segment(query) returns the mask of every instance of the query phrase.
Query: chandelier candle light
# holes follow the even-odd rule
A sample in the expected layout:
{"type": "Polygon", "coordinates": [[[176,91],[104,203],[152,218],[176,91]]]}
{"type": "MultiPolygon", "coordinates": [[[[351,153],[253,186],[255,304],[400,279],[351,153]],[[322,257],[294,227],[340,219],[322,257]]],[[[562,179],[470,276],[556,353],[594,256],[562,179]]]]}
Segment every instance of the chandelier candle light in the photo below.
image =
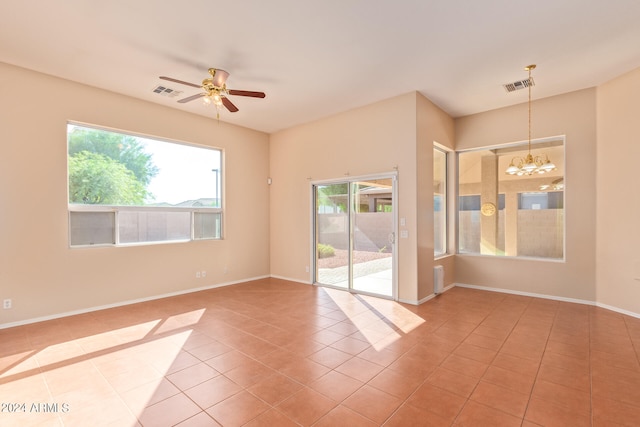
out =
{"type": "Polygon", "coordinates": [[[549,159],[547,155],[544,156],[544,160],[540,155],[533,156],[531,153],[531,86],[534,84],[531,75],[531,70],[535,69],[537,65],[533,64],[524,68],[528,71],[529,76],[528,81],[528,153],[526,157],[514,157],[511,161],[505,173],[509,175],[526,176],[536,174],[542,174],[556,170],[556,166],[549,159]]]}

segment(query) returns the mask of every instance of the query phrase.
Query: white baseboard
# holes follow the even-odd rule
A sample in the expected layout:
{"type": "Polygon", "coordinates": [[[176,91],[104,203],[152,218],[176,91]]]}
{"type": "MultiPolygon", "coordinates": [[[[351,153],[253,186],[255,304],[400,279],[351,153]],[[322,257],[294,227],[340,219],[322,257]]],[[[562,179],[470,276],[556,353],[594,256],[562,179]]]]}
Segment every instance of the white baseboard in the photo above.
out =
{"type": "Polygon", "coordinates": [[[595,305],[600,308],[602,308],[616,312],[622,314],[637,318],[640,318],[640,313],[637,313],[622,309],[612,306],[596,302],[595,305]]]}
{"type": "MultiPolygon", "coordinates": [[[[9,323],[0,324],[0,330],[3,329],[56,319],[81,314],[145,302],[160,299],[213,289],[268,278],[274,278],[304,284],[312,285],[312,282],[303,282],[297,279],[274,275],[266,275],[234,281],[225,282],[202,287],[189,289],[168,293],[110,304],[92,307],[85,309],[76,310],[9,323]]],[[[443,288],[443,293],[455,287],[459,287],[487,291],[517,295],[546,299],[595,306],[632,317],[636,318],[640,318],[640,314],[616,307],[592,301],[542,294],[481,286],[459,283],[455,283],[443,288]]],[[[420,305],[434,298],[440,294],[432,294],[419,300],[405,300],[399,299],[398,302],[413,305],[420,305]]]]}
{"type": "Polygon", "coordinates": [[[458,283],[453,284],[458,287],[474,289],[502,293],[532,297],[580,304],[594,306],[602,308],[633,317],[640,318],[640,314],[612,306],[593,301],[556,296],[551,295],[534,293],[497,288],[496,288],[458,283]]]}
{"type": "Polygon", "coordinates": [[[444,287],[442,292],[438,294],[433,293],[424,298],[421,299],[417,301],[413,300],[405,300],[399,299],[398,302],[399,302],[412,305],[420,305],[428,301],[449,290],[456,286],[454,285],[456,284],[452,284],[445,287],[444,287]]]}
{"type": "Polygon", "coordinates": [[[197,288],[192,288],[184,290],[136,299],[123,301],[115,303],[92,307],[84,309],[76,310],[45,316],[8,323],[0,324],[0,329],[4,329],[19,326],[62,318],[92,312],[129,305],[160,299],[213,289],[262,279],[269,278],[269,274],[264,276],[254,277],[235,281],[219,283],[197,288]]]}
{"type": "Polygon", "coordinates": [[[546,299],[589,305],[596,305],[593,301],[570,298],[563,297],[543,294],[512,290],[500,288],[496,288],[481,286],[458,283],[455,283],[455,286],[460,287],[502,293],[524,296],[546,299]]]}
{"type": "Polygon", "coordinates": [[[314,284],[310,281],[300,281],[299,279],[295,279],[277,275],[270,275],[269,277],[276,279],[279,279],[293,282],[298,283],[311,285],[314,284]]]}

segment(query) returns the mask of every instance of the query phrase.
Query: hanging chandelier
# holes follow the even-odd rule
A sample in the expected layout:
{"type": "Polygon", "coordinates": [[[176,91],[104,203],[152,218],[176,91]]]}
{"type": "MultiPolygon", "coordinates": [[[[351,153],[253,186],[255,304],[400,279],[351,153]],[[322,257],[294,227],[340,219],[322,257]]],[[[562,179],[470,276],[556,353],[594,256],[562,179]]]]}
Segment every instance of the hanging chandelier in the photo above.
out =
{"type": "Polygon", "coordinates": [[[564,177],[559,177],[561,178],[556,179],[549,184],[543,184],[539,186],[539,190],[541,191],[545,191],[549,190],[554,191],[563,191],[565,187],[564,184],[564,177]]]}
{"type": "Polygon", "coordinates": [[[534,83],[531,74],[531,70],[535,69],[537,65],[533,64],[524,68],[528,71],[528,118],[528,154],[524,157],[519,157],[517,156],[512,159],[505,173],[509,175],[526,176],[537,174],[542,174],[553,171],[557,168],[545,154],[543,159],[543,157],[539,155],[534,156],[531,152],[531,88],[534,83]]]}

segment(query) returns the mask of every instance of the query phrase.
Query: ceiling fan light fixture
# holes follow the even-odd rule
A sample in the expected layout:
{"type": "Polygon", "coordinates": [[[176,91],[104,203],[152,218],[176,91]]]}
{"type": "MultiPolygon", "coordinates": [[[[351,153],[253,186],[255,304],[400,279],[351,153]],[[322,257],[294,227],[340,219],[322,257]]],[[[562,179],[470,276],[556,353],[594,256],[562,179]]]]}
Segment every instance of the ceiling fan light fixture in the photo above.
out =
{"type": "Polygon", "coordinates": [[[208,71],[211,75],[212,84],[217,87],[221,88],[225,85],[226,81],[230,74],[226,71],[221,69],[210,68],[208,71]]]}
{"type": "Polygon", "coordinates": [[[217,93],[212,94],[211,97],[213,104],[214,104],[219,107],[222,106],[222,98],[220,94],[216,92],[217,93]]]}
{"type": "Polygon", "coordinates": [[[212,68],[208,68],[209,77],[204,79],[201,85],[191,83],[165,76],[160,76],[160,79],[193,87],[202,89],[204,92],[178,100],[178,103],[186,103],[202,97],[204,105],[215,105],[217,112],[217,117],[219,118],[220,111],[223,107],[227,110],[232,113],[239,111],[238,109],[229,98],[228,95],[256,98],[265,98],[265,92],[229,89],[226,86],[226,81],[229,76],[228,71],[212,68]]]}

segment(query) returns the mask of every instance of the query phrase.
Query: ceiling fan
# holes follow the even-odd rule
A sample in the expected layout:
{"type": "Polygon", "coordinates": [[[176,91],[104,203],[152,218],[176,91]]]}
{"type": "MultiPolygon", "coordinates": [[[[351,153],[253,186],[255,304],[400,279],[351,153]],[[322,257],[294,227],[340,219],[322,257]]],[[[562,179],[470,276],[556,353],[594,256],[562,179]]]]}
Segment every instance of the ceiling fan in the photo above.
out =
{"type": "Polygon", "coordinates": [[[226,81],[229,76],[228,72],[221,69],[209,68],[208,70],[210,77],[203,80],[201,85],[194,84],[173,78],[164,76],[158,77],[161,79],[205,90],[204,92],[181,99],[176,102],[181,103],[186,103],[202,97],[206,104],[214,104],[218,111],[218,119],[220,107],[223,106],[230,112],[237,112],[238,108],[233,104],[227,96],[229,95],[262,98],[266,96],[264,92],[228,89],[226,86],[226,81]]]}

